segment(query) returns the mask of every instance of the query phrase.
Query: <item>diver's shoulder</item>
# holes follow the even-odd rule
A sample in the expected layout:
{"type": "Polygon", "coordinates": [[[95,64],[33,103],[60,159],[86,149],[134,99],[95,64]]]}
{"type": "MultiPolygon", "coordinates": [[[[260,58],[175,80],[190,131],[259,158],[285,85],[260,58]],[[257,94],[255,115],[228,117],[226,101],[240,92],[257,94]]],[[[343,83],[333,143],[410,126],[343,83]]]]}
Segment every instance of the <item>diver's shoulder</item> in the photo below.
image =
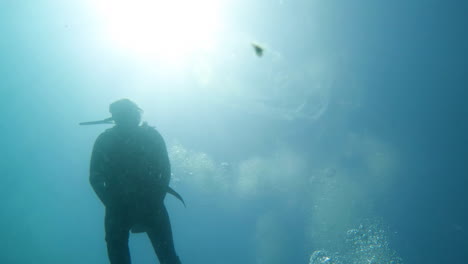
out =
{"type": "Polygon", "coordinates": [[[106,141],[115,136],[115,128],[113,127],[114,128],[109,128],[104,131],[100,134],[99,135],[96,140],[97,142],[100,141],[106,141]]]}
{"type": "Polygon", "coordinates": [[[99,134],[94,143],[94,149],[97,150],[101,150],[101,151],[108,148],[108,147],[112,145],[113,140],[114,136],[111,134],[115,134],[114,133],[111,127],[110,129],[107,129],[100,134],[99,134]]]}
{"type": "Polygon", "coordinates": [[[158,132],[156,128],[156,127],[149,125],[147,122],[143,122],[141,126],[139,127],[145,131],[150,132],[158,132]]]}
{"type": "Polygon", "coordinates": [[[111,127],[113,128],[109,128],[103,131],[99,136],[99,137],[103,136],[102,137],[110,136],[114,134],[115,132],[115,127],[111,127]]]}
{"type": "Polygon", "coordinates": [[[140,126],[143,131],[149,135],[155,137],[162,138],[161,134],[160,133],[155,126],[152,126],[150,125],[146,122],[145,122],[140,126]]]}

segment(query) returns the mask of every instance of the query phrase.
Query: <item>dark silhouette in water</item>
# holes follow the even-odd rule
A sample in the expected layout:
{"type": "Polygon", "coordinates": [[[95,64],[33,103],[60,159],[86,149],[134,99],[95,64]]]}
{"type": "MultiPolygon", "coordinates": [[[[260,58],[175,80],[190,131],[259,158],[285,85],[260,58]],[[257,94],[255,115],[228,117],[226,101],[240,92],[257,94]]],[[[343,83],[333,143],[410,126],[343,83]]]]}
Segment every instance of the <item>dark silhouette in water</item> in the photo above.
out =
{"type": "Polygon", "coordinates": [[[164,204],[165,195],[169,192],[183,201],[181,197],[169,186],[171,172],[169,160],[164,140],[157,130],[145,124],[141,125],[141,109],[133,102],[127,99],[123,99],[110,104],[110,110],[112,117],[102,121],[106,122],[87,122],[81,124],[94,124],[115,122],[115,126],[105,131],[97,138],[93,150],[90,167],[90,182],[95,192],[106,208],[105,221],[105,230],[108,254],[111,264],[131,264],[131,259],[128,245],[129,233],[146,232],[161,264],[181,264],[175,250],[169,217],[164,204]]]}
{"type": "Polygon", "coordinates": [[[257,44],[253,43],[251,43],[252,47],[253,47],[255,52],[258,57],[262,57],[264,50],[264,48],[257,44]]]}

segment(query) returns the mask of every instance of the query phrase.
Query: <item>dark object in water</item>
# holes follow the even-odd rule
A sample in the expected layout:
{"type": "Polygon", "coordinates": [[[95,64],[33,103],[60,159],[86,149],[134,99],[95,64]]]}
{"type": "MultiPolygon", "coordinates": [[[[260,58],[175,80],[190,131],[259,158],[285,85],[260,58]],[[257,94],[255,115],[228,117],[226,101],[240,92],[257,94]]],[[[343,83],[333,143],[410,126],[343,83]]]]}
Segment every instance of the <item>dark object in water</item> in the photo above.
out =
{"type": "Polygon", "coordinates": [[[114,124],[113,118],[111,117],[109,118],[107,118],[103,120],[87,122],[82,122],[78,124],[80,125],[88,125],[105,124],[114,124]]]}
{"type": "Polygon", "coordinates": [[[181,195],[175,191],[175,190],[168,186],[168,188],[167,193],[168,193],[174,196],[183,203],[184,207],[186,207],[185,203],[181,195]]]}
{"type": "Polygon", "coordinates": [[[261,57],[263,54],[264,49],[260,46],[257,44],[253,43],[251,44],[254,49],[255,52],[258,57],[261,57]]]}

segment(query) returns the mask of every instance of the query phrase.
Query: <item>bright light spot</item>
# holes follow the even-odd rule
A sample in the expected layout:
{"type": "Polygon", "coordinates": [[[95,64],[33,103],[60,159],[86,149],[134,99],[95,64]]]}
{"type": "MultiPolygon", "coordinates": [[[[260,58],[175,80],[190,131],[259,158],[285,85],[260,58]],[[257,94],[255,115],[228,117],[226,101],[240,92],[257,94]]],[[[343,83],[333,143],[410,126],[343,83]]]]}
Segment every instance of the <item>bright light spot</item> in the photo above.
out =
{"type": "Polygon", "coordinates": [[[218,31],[221,22],[219,18],[220,9],[218,0],[210,0],[93,0],[94,4],[97,8],[99,15],[102,18],[111,40],[118,46],[146,58],[156,59],[165,63],[177,64],[187,59],[195,53],[211,49],[214,45],[216,32],[218,31]]]}

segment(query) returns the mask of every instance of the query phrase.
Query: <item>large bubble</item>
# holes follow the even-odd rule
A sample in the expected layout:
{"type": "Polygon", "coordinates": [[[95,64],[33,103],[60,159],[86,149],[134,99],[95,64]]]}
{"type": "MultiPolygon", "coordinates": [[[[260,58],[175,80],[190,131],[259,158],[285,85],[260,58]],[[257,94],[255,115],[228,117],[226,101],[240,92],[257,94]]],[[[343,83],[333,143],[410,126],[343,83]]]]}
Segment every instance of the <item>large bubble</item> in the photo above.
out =
{"type": "Polygon", "coordinates": [[[254,55],[249,44],[252,36],[241,34],[236,34],[223,42],[223,51],[202,59],[194,65],[193,74],[198,86],[198,92],[203,93],[203,97],[217,103],[218,108],[230,107],[241,113],[246,113],[262,119],[298,120],[311,121],[319,119],[328,109],[331,91],[333,89],[336,72],[336,65],[333,56],[321,54],[310,55],[314,59],[300,62],[284,55],[284,51],[279,50],[266,43],[261,44],[265,49],[264,56],[260,59],[254,55]],[[229,49],[229,54],[225,53],[229,49]]]}

